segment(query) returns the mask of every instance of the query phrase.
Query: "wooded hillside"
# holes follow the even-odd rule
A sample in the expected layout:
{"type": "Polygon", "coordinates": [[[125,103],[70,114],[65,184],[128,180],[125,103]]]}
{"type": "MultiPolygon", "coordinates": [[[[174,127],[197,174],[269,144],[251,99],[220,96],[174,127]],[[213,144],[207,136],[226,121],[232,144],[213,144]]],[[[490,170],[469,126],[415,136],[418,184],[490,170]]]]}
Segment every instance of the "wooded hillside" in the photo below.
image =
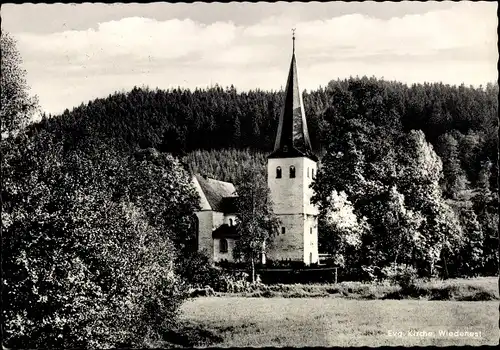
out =
{"type": "MultiPolygon", "coordinates": [[[[235,180],[234,174],[241,165],[237,157],[249,157],[249,153],[260,152],[264,154],[272,150],[280,111],[283,101],[283,93],[275,91],[268,92],[260,91],[239,92],[233,87],[224,89],[217,86],[211,89],[190,91],[185,89],[161,90],[150,90],[146,88],[135,88],[127,93],[116,93],[105,98],[97,99],[58,116],[46,117],[34,127],[48,130],[70,139],[96,133],[112,139],[126,149],[153,147],[180,155],[199,151],[186,157],[192,166],[223,180],[235,180]],[[222,168],[220,151],[224,149],[241,150],[245,155],[238,155],[233,151],[224,153],[223,158],[229,157],[222,168]]],[[[484,88],[445,85],[440,83],[407,86],[401,83],[363,77],[330,82],[326,88],[305,92],[303,96],[311,139],[314,149],[321,154],[321,127],[325,121],[325,113],[328,108],[347,118],[359,118],[372,122],[376,125],[392,125],[394,129],[403,132],[420,128],[443,160],[446,186],[455,180],[451,179],[454,173],[463,173],[466,181],[475,186],[483,161],[493,162],[491,187],[496,189],[498,127],[498,85],[489,84],[484,88]]]]}
{"type": "MultiPolygon", "coordinates": [[[[320,245],[322,250],[334,253],[351,268],[353,275],[400,260],[410,262],[420,261],[420,271],[432,271],[439,264],[453,275],[490,274],[497,270],[498,200],[498,84],[479,88],[445,85],[440,83],[408,85],[364,77],[332,81],[326,87],[304,93],[303,97],[312,145],[325,167],[315,186],[318,204],[324,208],[320,221],[320,245]],[[329,215],[341,205],[348,209],[356,219],[353,231],[336,229],[338,217],[329,215]],[[347,242],[357,235],[362,244],[354,252],[347,242]],[[367,257],[365,261],[344,261],[343,257],[360,255],[367,257]],[[398,244],[386,245],[386,236],[400,236],[398,244]],[[391,215],[397,217],[398,227],[390,225],[391,215]],[[423,234],[423,240],[409,244],[413,238],[423,234]],[[331,190],[337,195],[332,205],[331,190]]],[[[174,89],[166,91],[135,88],[127,93],[117,93],[82,105],[58,116],[46,116],[31,129],[44,129],[62,139],[67,148],[73,148],[76,142],[89,136],[105,138],[126,153],[150,147],[177,155],[191,171],[198,172],[239,185],[246,169],[253,168],[265,175],[266,155],[272,150],[283,99],[283,91],[260,91],[239,92],[233,87],[224,89],[218,86],[205,90],[174,89]]]]}

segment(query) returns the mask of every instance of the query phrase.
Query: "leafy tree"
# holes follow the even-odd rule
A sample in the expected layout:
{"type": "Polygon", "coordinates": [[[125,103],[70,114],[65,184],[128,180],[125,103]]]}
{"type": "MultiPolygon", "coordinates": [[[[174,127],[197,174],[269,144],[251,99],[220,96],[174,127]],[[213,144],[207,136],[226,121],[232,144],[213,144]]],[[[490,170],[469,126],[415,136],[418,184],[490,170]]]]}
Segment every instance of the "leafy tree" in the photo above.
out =
{"type": "MultiPolygon", "coordinates": [[[[460,250],[459,254],[453,255],[452,256],[456,257],[456,274],[464,276],[476,276],[484,271],[485,256],[484,248],[483,246],[485,241],[481,226],[478,220],[477,216],[473,210],[463,208],[460,212],[460,221],[465,232],[464,237],[464,243],[460,250]]],[[[445,274],[450,274],[447,270],[445,274]]]]}
{"type": "Polygon", "coordinates": [[[411,265],[415,260],[421,273],[432,273],[444,245],[459,245],[461,230],[453,211],[444,203],[439,185],[442,174],[441,161],[426,141],[423,132],[412,131],[407,135],[381,128],[354,118],[349,120],[335,114],[325,118],[333,121],[329,129],[325,130],[325,139],[329,144],[313,187],[316,193],[313,199],[319,206],[322,211],[330,205],[329,193],[333,191],[344,191],[354,208],[354,212],[358,218],[366,217],[371,230],[368,236],[363,237],[359,265],[383,267],[400,261],[411,265]]]}
{"type": "Polygon", "coordinates": [[[362,241],[362,236],[369,230],[369,226],[365,218],[359,219],[354,212],[354,208],[347,198],[346,194],[342,192],[333,191],[330,197],[330,205],[321,212],[319,220],[319,227],[322,237],[319,248],[323,252],[329,253],[334,255],[334,260],[336,265],[344,267],[352,262],[350,253],[360,248],[362,241]]]}
{"type": "Polygon", "coordinates": [[[483,162],[480,173],[478,177],[478,183],[479,187],[477,193],[472,200],[474,205],[474,210],[480,223],[482,232],[484,236],[483,250],[484,272],[489,275],[496,275],[498,272],[498,265],[499,258],[498,247],[498,226],[499,222],[498,205],[498,193],[490,190],[490,179],[492,175],[491,171],[493,166],[492,162],[483,162]]]}
{"type": "Polygon", "coordinates": [[[237,204],[237,230],[239,234],[239,238],[236,242],[233,254],[236,259],[244,260],[250,264],[252,282],[255,282],[255,263],[265,253],[265,249],[271,244],[273,236],[278,233],[280,223],[277,217],[273,213],[272,208],[272,204],[269,198],[269,190],[263,176],[255,171],[249,171],[244,174],[244,181],[238,186],[237,191],[239,198],[237,204]]]}
{"type": "MultiPolygon", "coordinates": [[[[479,192],[482,164],[491,160],[490,192],[498,192],[498,84],[489,84],[484,88],[445,85],[440,83],[408,85],[365,77],[331,81],[326,87],[304,93],[305,109],[309,120],[311,141],[321,159],[332,186],[316,193],[320,203],[329,203],[326,199],[333,189],[345,192],[358,217],[368,217],[371,229],[382,235],[390,226],[374,223],[391,222],[379,215],[381,210],[400,215],[397,198],[404,198],[405,212],[424,215],[428,233],[439,214],[453,218],[450,208],[441,205],[439,190],[427,199],[423,197],[417,201],[422,207],[412,206],[412,196],[434,191],[432,186],[423,186],[424,192],[410,182],[419,181],[410,170],[406,181],[402,173],[403,169],[411,169],[411,163],[424,164],[413,150],[410,156],[405,156],[406,148],[416,148],[406,138],[411,130],[422,130],[426,142],[433,146],[442,161],[442,176],[438,181],[446,198],[461,206],[479,192]]],[[[74,141],[96,135],[111,140],[125,152],[134,153],[137,148],[155,148],[181,157],[190,170],[209,174],[219,179],[238,184],[242,182],[244,170],[254,168],[265,174],[265,155],[272,150],[284,92],[258,90],[239,92],[233,87],[224,89],[217,86],[209,89],[187,89],[151,90],[146,87],[137,87],[128,92],[116,93],[42,120],[28,127],[33,134],[44,129],[65,140],[65,147],[73,147],[74,141]]],[[[486,212],[476,203],[474,209],[486,241],[499,233],[494,224],[497,219],[498,203],[490,201],[486,212]]],[[[362,237],[363,260],[377,259],[377,249],[371,236],[362,237]]],[[[464,215],[470,222],[459,221],[459,225],[467,236],[475,223],[472,215],[464,215]]],[[[387,246],[386,260],[393,261],[396,248],[387,246]]],[[[396,235],[395,223],[387,234],[396,235]]],[[[425,178],[416,167],[418,177],[425,178]]],[[[398,260],[407,254],[402,252],[398,260]]]]}
{"type": "Polygon", "coordinates": [[[443,194],[447,197],[456,199],[462,192],[468,189],[469,182],[465,172],[462,168],[459,156],[458,141],[450,134],[444,134],[439,137],[437,151],[443,163],[443,194]]]}
{"type": "Polygon", "coordinates": [[[16,43],[9,33],[5,32],[2,28],[0,36],[1,50],[1,71],[0,80],[1,84],[0,91],[1,101],[0,106],[1,134],[7,136],[14,133],[27,125],[37,108],[37,99],[28,95],[29,88],[26,81],[26,71],[21,68],[22,63],[22,59],[16,47],[16,43]]]}
{"type": "Polygon", "coordinates": [[[424,219],[420,228],[420,232],[424,239],[415,251],[415,259],[420,259],[430,267],[429,273],[433,274],[435,265],[439,259],[442,249],[445,248],[456,253],[463,243],[463,232],[456,214],[443,198],[439,183],[442,177],[442,162],[426,139],[422,131],[412,131],[403,141],[399,156],[403,158],[402,162],[405,166],[400,174],[399,181],[402,192],[409,200],[406,201],[407,206],[416,212],[420,212],[424,219]]]}
{"type": "Polygon", "coordinates": [[[165,157],[162,165],[168,172],[162,172],[145,160],[137,160],[97,141],[83,140],[75,149],[67,149],[63,141],[43,131],[29,138],[22,134],[8,142],[2,141],[2,166],[4,173],[2,195],[2,273],[6,345],[10,347],[82,347],[101,348],[127,346],[141,347],[149,342],[162,340],[164,333],[175,326],[177,309],[184,297],[183,282],[174,272],[173,267],[177,252],[171,238],[182,233],[183,215],[191,215],[196,202],[187,186],[190,178],[171,157],[165,157]],[[164,190],[155,192],[153,198],[145,198],[138,193],[154,182],[164,190]],[[155,216],[167,214],[168,224],[155,216]]]}

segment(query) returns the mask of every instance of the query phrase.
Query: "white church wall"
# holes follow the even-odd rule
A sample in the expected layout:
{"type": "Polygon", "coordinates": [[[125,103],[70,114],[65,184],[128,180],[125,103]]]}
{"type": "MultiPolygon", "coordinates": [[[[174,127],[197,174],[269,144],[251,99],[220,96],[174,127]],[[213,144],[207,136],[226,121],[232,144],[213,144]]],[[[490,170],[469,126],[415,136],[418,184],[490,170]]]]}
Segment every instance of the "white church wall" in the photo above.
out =
{"type": "Polygon", "coordinates": [[[212,261],[213,257],[213,240],[212,235],[213,217],[213,213],[210,209],[205,211],[200,211],[196,212],[199,222],[199,236],[198,234],[199,240],[198,244],[199,246],[199,251],[205,253],[212,261]]]}
{"type": "Polygon", "coordinates": [[[280,215],[279,218],[282,221],[281,226],[285,228],[285,234],[281,233],[281,227],[279,235],[274,236],[273,240],[270,246],[268,246],[266,254],[268,260],[276,260],[274,261],[285,260],[302,261],[304,255],[303,251],[304,221],[304,216],[301,214],[296,214],[294,215],[280,215]]]}
{"type": "Polygon", "coordinates": [[[220,212],[215,212],[214,210],[213,215],[212,230],[214,230],[221,226],[223,223],[224,225],[224,213],[220,212]]]}
{"type": "Polygon", "coordinates": [[[298,157],[296,158],[275,158],[268,159],[268,185],[270,189],[274,212],[279,218],[285,228],[285,234],[276,236],[274,240],[273,247],[268,250],[268,259],[276,260],[287,259],[302,261],[308,264],[318,262],[317,218],[318,210],[310,201],[314,191],[309,187],[313,181],[313,171],[315,176],[317,172],[317,163],[306,157],[298,157]],[[292,164],[295,168],[295,178],[290,178],[289,168],[292,164]],[[276,169],[279,165],[282,170],[281,178],[276,178],[276,169]]]}
{"type": "Polygon", "coordinates": [[[272,158],[268,159],[268,184],[271,194],[271,198],[273,202],[274,214],[280,214],[303,213],[304,201],[303,189],[304,183],[302,175],[304,172],[304,158],[300,157],[295,158],[272,158]],[[278,166],[281,167],[282,178],[276,178],[276,170],[278,166]],[[290,166],[295,166],[295,178],[290,178],[290,166]]]}
{"type": "Polygon", "coordinates": [[[232,255],[234,248],[235,244],[235,240],[232,238],[226,238],[227,244],[228,242],[228,247],[227,252],[221,252],[220,249],[220,243],[221,239],[217,238],[213,240],[214,244],[213,249],[213,253],[214,261],[217,262],[224,260],[226,260],[230,262],[234,262],[233,253],[232,255]]]}
{"type": "Polygon", "coordinates": [[[303,158],[303,186],[304,190],[303,194],[304,196],[303,200],[304,204],[304,212],[308,214],[314,215],[318,215],[319,211],[317,207],[310,202],[311,198],[314,193],[313,189],[309,187],[313,182],[313,172],[315,177],[317,173],[317,163],[309,158],[303,158]]]}
{"type": "Polygon", "coordinates": [[[223,223],[228,225],[230,226],[235,226],[236,224],[236,215],[230,215],[226,214],[223,219],[223,223]],[[232,225],[231,224],[232,221],[232,225]]]}
{"type": "Polygon", "coordinates": [[[303,260],[306,264],[313,263],[317,263],[319,258],[318,253],[318,236],[317,221],[317,217],[310,215],[306,215],[304,222],[304,241],[303,260]]]}

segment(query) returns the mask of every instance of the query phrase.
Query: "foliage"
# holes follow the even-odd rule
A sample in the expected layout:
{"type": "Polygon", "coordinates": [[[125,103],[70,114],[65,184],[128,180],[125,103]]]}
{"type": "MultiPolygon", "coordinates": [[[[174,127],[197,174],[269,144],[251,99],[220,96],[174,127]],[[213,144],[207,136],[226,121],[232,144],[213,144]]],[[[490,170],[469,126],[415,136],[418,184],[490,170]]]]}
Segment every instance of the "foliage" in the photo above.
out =
{"type": "MultiPolygon", "coordinates": [[[[279,113],[283,103],[283,91],[266,92],[259,90],[239,92],[233,87],[223,88],[217,86],[209,89],[192,91],[179,88],[165,91],[135,88],[128,92],[118,92],[105,98],[95,100],[54,117],[43,119],[39,126],[57,132],[75,129],[84,134],[99,130],[104,132],[108,138],[124,141],[130,149],[154,147],[162,151],[183,151],[187,153],[197,150],[244,149],[249,148],[253,151],[270,152],[273,148],[279,113]]],[[[498,126],[498,84],[492,84],[479,88],[460,86],[450,86],[438,83],[408,85],[363,77],[329,82],[328,87],[306,92],[303,97],[308,126],[313,146],[318,153],[322,154],[320,142],[323,125],[327,120],[325,111],[331,109],[340,115],[349,114],[365,121],[394,130],[404,130],[421,129],[432,146],[438,146],[440,136],[448,133],[453,135],[458,143],[458,157],[468,180],[474,186],[482,160],[497,160],[498,126]]]]}
{"type": "Polygon", "coordinates": [[[278,232],[279,226],[279,221],[272,211],[272,204],[269,197],[269,190],[263,176],[255,171],[248,171],[244,176],[240,186],[238,186],[237,191],[239,197],[237,203],[237,230],[240,238],[236,241],[233,253],[234,258],[238,260],[240,259],[250,263],[251,269],[252,283],[255,279],[255,262],[264,254],[266,249],[271,244],[273,236],[278,232]]]}
{"type": "Polygon", "coordinates": [[[27,125],[37,108],[37,98],[28,95],[29,87],[26,81],[26,71],[22,69],[22,59],[16,47],[16,43],[9,33],[5,32],[2,28],[0,36],[1,47],[0,100],[0,116],[1,126],[0,131],[3,137],[15,133],[27,125]]]}
{"type": "Polygon", "coordinates": [[[220,269],[212,266],[208,257],[202,253],[198,252],[194,252],[180,257],[176,265],[176,271],[191,288],[203,288],[207,286],[211,287],[213,290],[218,291],[222,289],[225,284],[225,281],[222,273],[220,269]]]}
{"type": "MultiPolygon", "coordinates": [[[[437,84],[416,84],[409,86],[399,83],[364,77],[333,81],[326,87],[304,93],[304,102],[313,146],[320,156],[324,176],[315,186],[318,203],[323,207],[319,224],[320,245],[333,253],[353,277],[360,276],[362,268],[376,275],[376,268],[396,263],[418,262],[418,273],[429,274],[449,270],[449,275],[496,274],[498,270],[498,202],[495,195],[498,190],[498,84],[478,88],[437,84]],[[363,230],[350,232],[343,224],[326,220],[331,209],[333,191],[346,194],[345,199],[363,230]],[[361,243],[359,247],[350,244],[353,232],[361,243]],[[474,212],[467,214],[458,208],[468,208],[474,212]]],[[[85,147],[75,141],[97,136],[110,140],[116,148],[131,154],[139,147],[145,149],[153,147],[182,157],[187,169],[211,174],[216,178],[244,185],[245,171],[265,172],[265,154],[272,149],[280,110],[283,103],[283,91],[257,91],[238,92],[234,87],[222,88],[218,86],[209,89],[191,91],[178,88],[165,91],[137,88],[92,101],[57,116],[47,116],[28,128],[32,135],[44,129],[62,141],[64,150],[85,147]]],[[[145,214],[158,225],[173,222],[168,215],[177,215],[175,209],[170,212],[157,200],[171,191],[168,180],[166,184],[146,182],[141,186],[152,189],[146,197],[135,196],[145,214]]],[[[178,249],[186,248],[188,219],[181,215],[174,225],[180,229],[166,229],[178,249]]],[[[151,171],[156,174],[163,165],[150,159],[143,169],[137,166],[138,177],[145,177],[151,171]]],[[[126,187],[118,186],[117,194],[126,187]]]]}
{"type": "Polygon", "coordinates": [[[21,134],[14,139],[2,140],[2,169],[3,173],[2,204],[2,274],[6,346],[11,347],[79,347],[106,348],[120,346],[140,346],[153,339],[161,339],[164,333],[175,325],[176,311],[184,297],[183,283],[172,269],[177,253],[171,239],[183,230],[182,217],[191,213],[196,203],[189,190],[178,191],[189,184],[189,177],[172,158],[166,157],[162,166],[168,171],[162,172],[151,163],[122,154],[99,140],[86,139],[72,149],[52,134],[42,131],[30,137],[21,134]],[[142,197],[140,188],[154,182],[164,190],[156,191],[154,200],[142,197]],[[155,218],[168,213],[172,219],[167,223],[155,218]]]}
{"type": "Polygon", "coordinates": [[[411,286],[414,285],[417,279],[417,273],[416,269],[411,266],[398,264],[391,264],[390,266],[384,267],[381,271],[383,277],[388,280],[393,284],[398,285],[403,289],[407,289],[411,286]]]}
{"type": "Polygon", "coordinates": [[[323,252],[333,254],[333,261],[335,266],[345,267],[346,263],[349,265],[349,252],[360,247],[361,243],[361,239],[365,232],[369,229],[369,225],[364,218],[359,219],[354,212],[354,208],[344,192],[339,193],[334,189],[328,199],[328,205],[323,211],[319,221],[321,236],[319,249],[323,252]]]}
{"type": "MultiPolygon", "coordinates": [[[[377,126],[368,122],[362,122],[352,110],[347,110],[345,115],[339,115],[339,111],[328,110],[325,119],[331,121],[324,125],[324,140],[328,146],[314,185],[315,195],[313,199],[319,206],[321,210],[322,227],[327,226],[325,222],[332,201],[331,194],[335,191],[343,191],[352,205],[352,213],[358,217],[350,220],[355,222],[360,218],[368,224],[369,230],[361,230],[365,233],[355,240],[362,242],[356,252],[344,252],[344,256],[357,257],[356,261],[350,261],[348,265],[351,269],[355,266],[364,271],[368,278],[375,278],[377,271],[372,271],[374,267],[381,268],[397,262],[415,264],[421,274],[435,274],[435,265],[444,246],[456,251],[461,244],[462,232],[460,225],[454,213],[443,200],[439,183],[442,175],[441,161],[426,140],[424,134],[420,131],[405,132],[385,126],[377,126]]],[[[346,235],[350,232],[344,227],[341,231],[346,235]]],[[[343,252],[336,247],[335,254],[343,252]]]]}
{"type": "Polygon", "coordinates": [[[215,150],[198,150],[187,153],[183,160],[188,166],[191,171],[197,173],[206,174],[210,177],[223,181],[230,182],[238,186],[243,180],[245,172],[251,171],[255,171],[265,178],[266,174],[266,160],[265,155],[261,152],[244,149],[240,150],[236,149],[229,149],[215,150]]]}

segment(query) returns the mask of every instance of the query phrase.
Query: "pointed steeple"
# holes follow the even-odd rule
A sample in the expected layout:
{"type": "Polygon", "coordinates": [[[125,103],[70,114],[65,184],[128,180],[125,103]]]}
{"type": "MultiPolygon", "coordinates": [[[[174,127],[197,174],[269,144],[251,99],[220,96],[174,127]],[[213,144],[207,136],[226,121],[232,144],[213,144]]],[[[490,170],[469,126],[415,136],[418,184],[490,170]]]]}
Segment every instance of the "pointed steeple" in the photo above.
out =
{"type": "Polygon", "coordinates": [[[316,161],[317,157],[313,153],[309,137],[306,118],[304,111],[302,98],[298,84],[298,79],[295,55],[295,29],[293,29],[293,50],[289,73],[285,93],[284,105],[281,112],[275,144],[273,152],[267,158],[277,158],[306,156],[316,161]]]}

